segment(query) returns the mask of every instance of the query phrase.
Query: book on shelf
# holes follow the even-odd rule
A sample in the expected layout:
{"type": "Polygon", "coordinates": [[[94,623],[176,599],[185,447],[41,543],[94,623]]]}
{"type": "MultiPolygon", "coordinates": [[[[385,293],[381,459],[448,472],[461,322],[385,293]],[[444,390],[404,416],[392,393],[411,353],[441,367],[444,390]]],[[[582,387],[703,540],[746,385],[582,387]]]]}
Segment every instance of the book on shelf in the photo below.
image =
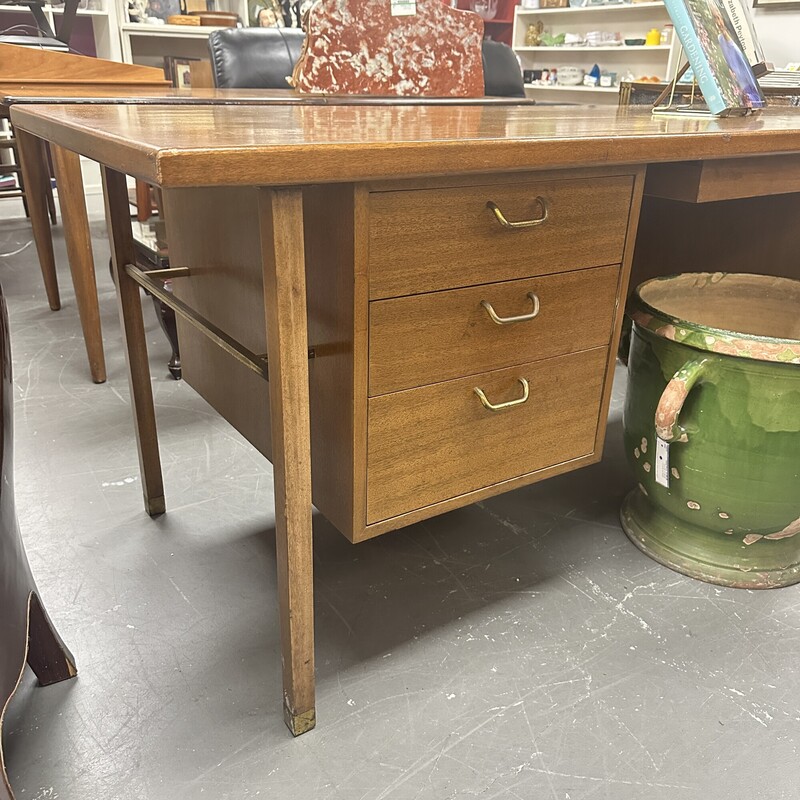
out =
{"type": "Polygon", "coordinates": [[[762,108],[766,103],[749,58],[745,53],[740,37],[733,23],[729,5],[735,5],[738,19],[742,22],[742,36],[750,35],[751,57],[759,56],[763,59],[749,16],[742,13],[744,8],[738,0],[665,0],[665,6],[672,20],[701,92],[710,112],[716,115],[725,115],[735,111],[762,108]],[[749,24],[745,32],[745,20],[749,24]]]}

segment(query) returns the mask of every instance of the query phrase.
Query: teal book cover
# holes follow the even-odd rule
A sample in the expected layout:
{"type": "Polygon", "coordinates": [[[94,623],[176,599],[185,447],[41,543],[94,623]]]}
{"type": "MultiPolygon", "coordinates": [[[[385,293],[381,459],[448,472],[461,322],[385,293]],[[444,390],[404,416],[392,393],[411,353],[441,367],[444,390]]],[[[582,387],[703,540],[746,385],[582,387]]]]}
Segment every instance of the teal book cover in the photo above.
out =
{"type": "Polygon", "coordinates": [[[766,102],[752,68],[742,49],[737,33],[722,0],[665,0],[665,4],[709,110],[714,114],[723,114],[734,109],[755,109],[764,107],[766,102]]]}

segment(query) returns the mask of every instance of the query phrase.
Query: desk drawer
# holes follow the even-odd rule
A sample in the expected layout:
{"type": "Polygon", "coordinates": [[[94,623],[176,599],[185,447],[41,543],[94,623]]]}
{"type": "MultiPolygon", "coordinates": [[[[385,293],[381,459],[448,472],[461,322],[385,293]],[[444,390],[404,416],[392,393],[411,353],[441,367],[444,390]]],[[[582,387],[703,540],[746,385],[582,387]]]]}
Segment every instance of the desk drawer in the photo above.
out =
{"type": "Polygon", "coordinates": [[[373,192],[369,200],[369,288],[371,300],[528,277],[580,268],[622,263],[634,178],[626,176],[587,179],[547,180],[437,189],[373,192]],[[491,200],[511,222],[543,220],[540,224],[518,229],[505,228],[487,206],[491,200]]]}
{"type": "Polygon", "coordinates": [[[619,275],[618,265],[480,286],[372,302],[370,306],[369,391],[371,396],[424,385],[554,356],[608,345],[612,331],[619,275]],[[503,324],[493,321],[482,301],[486,301],[500,318],[531,315],[538,308],[535,318],[503,324]]]}
{"type": "Polygon", "coordinates": [[[608,348],[596,349],[369,399],[368,413],[367,525],[376,522],[594,452],[608,348]],[[527,379],[530,393],[526,402],[500,411],[487,411],[473,389],[480,387],[493,405],[521,398],[523,392],[520,379],[527,379]]]}

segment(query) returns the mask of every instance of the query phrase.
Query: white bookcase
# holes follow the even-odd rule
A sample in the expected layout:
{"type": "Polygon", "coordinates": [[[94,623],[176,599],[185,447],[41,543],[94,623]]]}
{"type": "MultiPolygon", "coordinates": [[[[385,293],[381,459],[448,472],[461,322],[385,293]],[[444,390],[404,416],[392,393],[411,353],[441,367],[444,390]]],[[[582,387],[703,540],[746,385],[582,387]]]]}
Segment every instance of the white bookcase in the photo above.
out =
{"type": "MultiPolygon", "coordinates": [[[[85,0],[80,4],[88,7],[79,7],[77,14],[81,17],[87,17],[91,20],[97,56],[106,59],[120,61],[122,56],[117,13],[118,9],[116,0],[85,0]]],[[[26,6],[0,5],[0,30],[8,30],[20,20],[25,18],[26,33],[35,25],[33,17],[26,6]]],[[[54,30],[60,22],[60,17],[63,13],[63,5],[48,5],[44,6],[44,13],[54,30]]]]}
{"type": "MultiPolygon", "coordinates": [[[[647,76],[663,80],[672,75],[679,46],[674,35],[672,44],[647,46],[525,46],[528,25],[541,21],[545,32],[554,35],[561,33],[585,34],[596,31],[620,34],[621,39],[644,39],[648,31],[653,28],[660,30],[671,20],[662,2],[643,2],[560,8],[526,9],[518,6],[515,10],[512,45],[522,64],[523,70],[556,69],[566,66],[576,66],[588,73],[595,63],[604,71],[617,73],[617,82],[630,71],[636,79],[647,76]]],[[[526,84],[526,92],[531,97],[544,100],[615,105],[618,99],[618,86],[609,87],[563,86],[557,84],[551,85],[526,84]]]]}
{"type": "MultiPolygon", "coordinates": [[[[162,24],[132,23],[128,21],[127,0],[117,0],[119,13],[122,60],[128,63],[136,63],[154,66],[161,66],[164,56],[208,59],[207,41],[210,33],[217,28],[210,26],[197,26],[162,24]]],[[[248,7],[247,0],[217,0],[216,7],[220,10],[237,13],[244,24],[248,25],[248,7]]],[[[115,0],[104,0],[109,3],[115,0]]]]}

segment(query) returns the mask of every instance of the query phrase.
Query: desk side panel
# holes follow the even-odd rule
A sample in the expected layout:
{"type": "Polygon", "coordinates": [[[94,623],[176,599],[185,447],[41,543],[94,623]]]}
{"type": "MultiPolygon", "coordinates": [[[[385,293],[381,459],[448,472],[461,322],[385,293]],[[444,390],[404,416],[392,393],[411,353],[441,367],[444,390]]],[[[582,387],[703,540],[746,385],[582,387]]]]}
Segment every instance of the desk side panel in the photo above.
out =
{"type": "MultiPolygon", "coordinates": [[[[308,188],[304,194],[309,342],[316,356],[309,361],[313,494],[315,506],[348,538],[353,538],[353,448],[354,426],[353,391],[354,376],[353,359],[353,187],[308,188]]],[[[191,276],[173,281],[175,295],[257,355],[268,351],[261,271],[261,249],[255,188],[178,189],[163,192],[171,266],[189,266],[191,276]]],[[[178,318],[178,328],[184,380],[268,459],[272,455],[268,383],[178,318]]]]}
{"type": "MultiPolygon", "coordinates": [[[[257,354],[266,354],[266,328],[264,315],[256,195],[252,188],[171,189],[164,192],[164,206],[167,225],[170,266],[188,266],[192,276],[173,280],[173,293],[201,315],[257,354]]],[[[193,388],[265,456],[271,457],[268,383],[223,351],[198,331],[178,317],[178,329],[184,380],[193,388]]]]}

